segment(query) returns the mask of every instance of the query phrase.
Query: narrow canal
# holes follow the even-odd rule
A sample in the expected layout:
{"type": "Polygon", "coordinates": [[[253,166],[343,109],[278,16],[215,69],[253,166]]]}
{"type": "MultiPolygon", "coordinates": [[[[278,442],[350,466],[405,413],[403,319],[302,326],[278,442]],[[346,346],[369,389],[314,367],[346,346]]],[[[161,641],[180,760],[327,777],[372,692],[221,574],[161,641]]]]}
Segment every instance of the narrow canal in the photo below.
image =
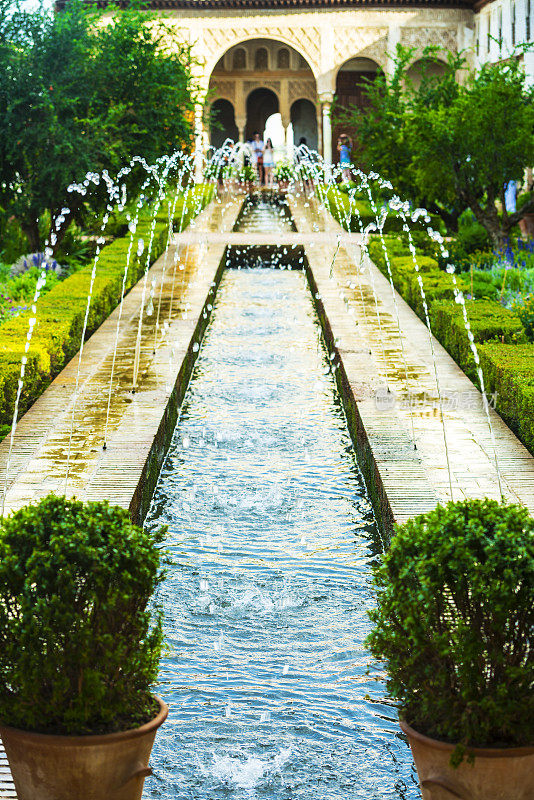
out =
{"type": "Polygon", "coordinates": [[[155,775],[146,782],[145,797],[172,800],[414,800],[419,797],[408,748],[398,734],[395,710],[383,700],[385,689],[374,668],[367,674],[369,657],[362,644],[369,627],[366,612],[370,605],[370,566],[380,549],[380,540],[354,454],[303,272],[269,267],[248,268],[244,252],[240,256],[241,269],[226,269],[178,425],[155,493],[147,525],[169,525],[168,547],[174,563],[158,595],[165,611],[167,644],[158,690],[170,705],[169,719],[158,735],[151,761],[155,775]]]}

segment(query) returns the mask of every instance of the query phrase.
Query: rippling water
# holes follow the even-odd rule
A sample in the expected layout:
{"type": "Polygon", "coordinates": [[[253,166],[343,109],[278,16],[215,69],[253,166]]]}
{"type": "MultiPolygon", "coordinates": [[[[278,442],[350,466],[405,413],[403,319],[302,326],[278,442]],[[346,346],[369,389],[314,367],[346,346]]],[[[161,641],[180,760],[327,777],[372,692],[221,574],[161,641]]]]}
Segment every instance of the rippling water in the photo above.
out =
{"type": "Polygon", "coordinates": [[[241,213],[237,221],[236,228],[243,232],[290,232],[295,230],[285,198],[261,194],[257,196],[253,195],[246,200],[241,213]]]}
{"type": "Polygon", "coordinates": [[[177,429],[156,490],[147,525],[169,524],[168,546],[174,562],[159,597],[165,608],[167,645],[158,690],[170,704],[170,716],[157,737],[151,761],[155,776],[146,782],[145,798],[212,800],[414,800],[419,797],[408,747],[398,734],[395,710],[383,700],[384,685],[366,672],[369,658],[362,644],[369,627],[366,612],[370,605],[369,568],[381,545],[353,452],[303,273],[268,269],[226,271],[177,429]]]}

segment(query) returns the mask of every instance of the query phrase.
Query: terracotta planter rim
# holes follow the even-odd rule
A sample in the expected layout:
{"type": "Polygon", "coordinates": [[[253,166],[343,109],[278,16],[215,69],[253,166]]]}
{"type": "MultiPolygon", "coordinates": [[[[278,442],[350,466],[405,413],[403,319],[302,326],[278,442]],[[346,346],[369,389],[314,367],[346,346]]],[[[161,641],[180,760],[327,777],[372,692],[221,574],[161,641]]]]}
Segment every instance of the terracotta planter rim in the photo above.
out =
{"type": "Polygon", "coordinates": [[[168,705],[158,695],[151,695],[159,703],[159,711],[154,718],[140,727],[108,734],[92,734],[71,736],[40,733],[14,728],[0,723],[0,736],[4,730],[14,737],[22,737],[28,741],[41,742],[45,741],[58,746],[91,746],[108,743],[109,744],[123,740],[131,739],[143,736],[160,727],[167,718],[169,709],[168,705]]]}
{"type": "MultiPolygon", "coordinates": [[[[503,748],[496,748],[465,747],[466,754],[480,757],[489,758],[524,757],[534,754],[534,745],[530,746],[503,748]]],[[[457,745],[431,738],[420,733],[403,720],[399,720],[399,724],[402,730],[407,736],[440,750],[452,752],[457,745]]]]}

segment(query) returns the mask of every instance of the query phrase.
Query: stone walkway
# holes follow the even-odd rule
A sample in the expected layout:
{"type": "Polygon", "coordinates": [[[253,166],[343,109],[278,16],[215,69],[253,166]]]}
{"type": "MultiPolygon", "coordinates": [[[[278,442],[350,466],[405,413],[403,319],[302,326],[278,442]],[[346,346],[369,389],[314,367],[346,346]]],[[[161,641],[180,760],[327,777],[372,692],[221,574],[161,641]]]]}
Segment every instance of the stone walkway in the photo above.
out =
{"type": "MultiPolygon", "coordinates": [[[[347,236],[329,214],[299,197],[289,200],[299,234],[291,234],[286,244],[303,243],[309,264],[308,275],[342,393],[359,458],[374,505],[385,528],[449,499],[453,497],[500,497],[494,449],[479,392],[435,339],[435,368],[427,329],[371,262],[363,259],[357,236],[347,236]],[[436,370],[445,406],[442,410],[437,398],[436,370]]],[[[149,271],[148,284],[156,280],[155,313],[143,319],[138,387],[132,394],[132,369],[143,282],[132,289],[124,303],[111,400],[106,450],[103,437],[118,310],[113,313],[85,345],[80,374],[80,389],[74,416],[67,494],[86,499],[107,499],[128,509],[137,521],[144,518],[211,308],[221,270],[221,260],[227,243],[285,245],[280,237],[223,233],[232,230],[243,198],[211,204],[198,218],[193,230],[180,236],[149,271]],[[160,284],[162,288],[160,335],[153,339],[160,284]],[[184,270],[172,268],[176,246],[184,270]]],[[[65,461],[70,439],[74,388],[78,366],[78,357],[74,358],[18,424],[9,473],[6,511],[14,510],[51,492],[64,493],[65,461]]],[[[534,459],[493,410],[491,416],[503,494],[534,511],[534,459]]],[[[16,798],[0,742],[0,799],[16,798]]],[[[3,489],[9,445],[8,438],[0,444],[0,489],[3,489]]]]}
{"type": "MultiPolygon", "coordinates": [[[[108,426],[107,447],[103,449],[103,436],[118,315],[118,307],[86,343],[81,364],[79,397],[76,404],[67,495],[89,500],[107,499],[130,510],[139,522],[144,517],[177,415],[204,328],[207,324],[225,245],[208,241],[208,234],[232,228],[242,203],[242,197],[223,204],[214,201],[201,213],[188,233],[152,266],[148,274],[148,288],[155,278],[154,314],[143,319],[137,392],[132,394],[133,362],[143,287],[143,279],[128,293],[123,305],[108,426]],[[160,332],[155,343],[154,332],[161,284],[160,332]],[[174,271],[175,247],[179,248],[178,267],[174,271]]],[[[65,484],[65,461],[70,437],[74,388],[79,364],[75,356],[20,421],[17,427],[9,472],[9,488],[6,498],[6,514],[51,492],[63,493],[65,484]]],[[[0,739],[0,800],[17,798],[7,761],[0,739]]],[[[0,443],[0,487],[3,492],[10,437],[0,443]]]]}
{"type": "MultiPolygon", "coordinates": [[[[193,338],[198,327],[207,324],[210,309],[204,309],[224,251],[224,243],[208,244],[207,233],[221,231],[224,222],[231,230],[242,201],[235,200],[224,207],[215,201],[199,215],[189,238],[182,237],[178,264],[185,267],[174,269],[174,247],[158,259],[148,273],[148,290],[155,279],[154,314],[143,317],[138,385],[132,394],[133,365],[143,285],[142,278],[124,300],[111,400],[106,450],[103,444],[113,353],[119,309],[115,310],[86,343],[81,364],[79,390],[72,424],[74,394],[79,356],[72,359],[47,390],[18,423],[8,477],[9,488],[6,497],[6,513],[51,492],[64,493],[66,472],[65,464],[72,430],[71,457],[66,493],[84,499],[109,499],[137,513],[147,502],[138,484],[151,467],[151,454],[157,441],[156,459],[161,462],[164,452],[161,436],[157,437],[166,409],[176,416],[179,395],[188,379],[183,367],[187,355],[194,359],[193,338]],[[160,329],[156,338],[154,332],[162,278],[160,329]]],[[[3,492],[9,444],[9,437],[0,444],[0,487],[3,492]]]]}
{"type": "Polygon", "coordinates": [[[399,521],[440,501],[446,501],[453,497],[501,498],[501,491],[507,499],[522,503],[534,514],[534,459],[493,409],[490,415],[495,443],[494,447],[480,393],[435,338],[431,337],[436,361],[434,365],[428,329],[369,259],[363,259],[359,244],[342,244],[332,265],[341,229],[337,222],[314,203],[307,205],[296,199],[291,204],[298,230],[307,233],[318,228],[331,233],[331,244],[308,244],[306,252],[334,338],[339,341],[338,350],[395,519],[399,521]],[[435,372],[444,404],[440,407],[435,372]]]}

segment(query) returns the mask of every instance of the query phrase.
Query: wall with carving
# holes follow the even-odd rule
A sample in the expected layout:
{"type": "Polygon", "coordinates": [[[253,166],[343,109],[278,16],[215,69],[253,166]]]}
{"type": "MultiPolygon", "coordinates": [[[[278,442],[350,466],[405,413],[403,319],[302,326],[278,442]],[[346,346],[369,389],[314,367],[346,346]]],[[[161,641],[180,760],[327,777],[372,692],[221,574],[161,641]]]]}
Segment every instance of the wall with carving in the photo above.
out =
{"type": "MultiPolygon", "coordinates": [[[[217,12],[172,11],[165,15],[173,22],[179,36],[192,46],[193,55],[200,61],[198,74],[206,91],[213,68],[226,52],[240,43],[255,39],[266,39],[287,44],[300,53],[312,70],[319,95],[334,94],[337,72],[344,62],[353,57],[370,58],[386,71],[392,68],[392,55],[398,42],[415,48],[414,60],[420,57],[425,45],[435,45],[454,50],[460,49],[471,41],[474,16],[471,11],[458,9],[406,9],[408,10],[378,9],[301,10],[249,12],[240,13],[228,10],[217,12]]],[[[247,69],[253,69],[254,65],[248,62],[247,69]]]]}

